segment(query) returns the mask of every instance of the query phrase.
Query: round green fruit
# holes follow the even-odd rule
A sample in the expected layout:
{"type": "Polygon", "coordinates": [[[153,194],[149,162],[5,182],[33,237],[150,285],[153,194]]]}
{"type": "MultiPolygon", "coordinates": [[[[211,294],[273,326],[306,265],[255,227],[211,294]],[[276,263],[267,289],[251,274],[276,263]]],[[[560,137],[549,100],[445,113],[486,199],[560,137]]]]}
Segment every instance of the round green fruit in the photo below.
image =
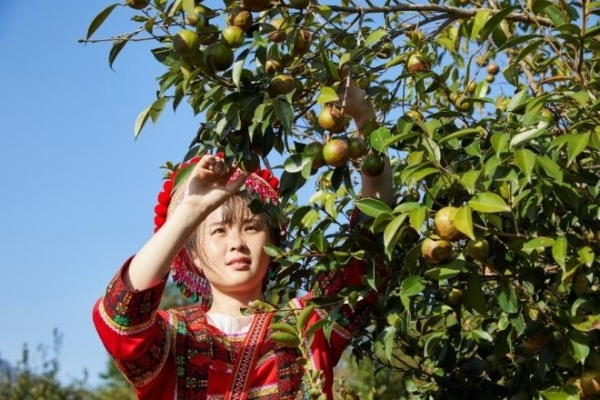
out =
{"type": "Polygon", "coordinates": [[[366,155],[363,159],[361,166],[361,171],[364,175],[372,177],[379,176],[383,172],[385,165],[383,159],[380,155],[373,153],[366,155]]]}
{"type": "Polygon", "coordinates": [[[318,142],[310,142],[304,149],[304,153],[312,158],[311,169],[315,170],[325,165],[325,162],[323,156],[323,149],[324,147],[322,143],[318,142]]]}
{"type": "Polygon", "coordinates": [[[200,39],[197,33],[186,29],[185,29],[178,32],[173,38],[173,47],[175,51],[180,55],[185,56],[190,56],[199,49],[200,45],[200,39]]]}
{"type": "Polygon", "coordinates": [[[290,75],[281,74],[275,76],[270,82],[268,91],[271,98],[274,98],[280,95],[286,95],[290,93],[295,90],[299,89],[299,83],[290,75]]]}
{"type": "Polygon", "coordinates": [[[323,156],[324,162],[328,165],[336,168],[346,164],[349,160],[348,141],[345,139],[336,138],[327,142],[323,147],[323,156]]]}
{"type": "Polygon", "coordinates": [[[207,48],[206,53],[206,58],[207,64],[211,66],[216,71],[224,71],[231,67],[233,60],[234,56],[232,51],[229,47],[222,43],[213,43],[207,48]]]}
{"type": "Polygon", "coordinates": [[[436,240],[429,238],[425,238],[421,246],[421,251],[424,258],[430,263],[435,264],[443,263],[451,259],[452,255],[452,247],[451,243],[445,240],[436,240]]]}
{"type": "Polygon", "coordinates": [[[357,137],[351,137],[348,144],[349,148],[349,155],[351,159],[356,160],[362,157],[367,154],[368,148],[363,138],[357,137]]]}
{"type": "Polygon", "coordinates": [[[235,48],[240,47],[243,43],[245,39],[245,32],[239,27],[231,25],[224,28],[222,32],[222,38],[224,44],[231,48],[235,48]]]}
{"type": "Polygon", "coordinates": [[[455,100],[454,102],[455,106],[459,111],[464,112],[469,112],[473,110],[473,103],[467,100],[467,97],[463,95],[458,95],[455,100]]]}
{"type": "Polygon", "coordinates": [[[145,8],[149,5],[150,1],[148,0],[127,0],[127,5],[132,8],[137,10],[141,10],[145,8]]]}
{"type": "Polygon", "coordinates": [[[456,228],[454,221],[455,216],[458,209],[454,207],[450,206],[446,206],[437,211],[434,220],[434,231],[441,239],[449,241],[455,241],[463,238],[463,234],[456,228]]]}
{"type": "Polygon", "coordinates": [[[456,306],[460,304],[462,300],[463,295],[463,291],[460,289],[456,288],[452,288],[452,289],[447,295],[447,299],[448,303],[452,306],[456,306]]]}
{"type": "Polygon", "coordinates": [[[206,20],[204,12],[205,12],[205,8],[201,6],[196,6],[192,11],[187,13],[186,15],[186,19],[189,24],[193,26],[195,26],[203,24],[206,20]]]}
{"type": "Polygon", "coordinates": [[[495,75],[491,74],[488,74],[485,79],[487,83],[493,83],[495,80],[495,75]]]}
{"type": "Polygon", "coordinates": [[[489,242],[485,239],[476,239],[472,240],[469,240],[466,245],[465,248],[467,255],[473,259],[482,262],[486,262],[488,258],[489,252],[489,242]]]}
{"type": "Polygon", "coordinates": [[[250,173],[254,172],[258,170],[260,166],[260,160],[257,154],[252,153],[249,159],[248,158],[244,158],[240,161],[239,166],[242,171],[250,173]]]}

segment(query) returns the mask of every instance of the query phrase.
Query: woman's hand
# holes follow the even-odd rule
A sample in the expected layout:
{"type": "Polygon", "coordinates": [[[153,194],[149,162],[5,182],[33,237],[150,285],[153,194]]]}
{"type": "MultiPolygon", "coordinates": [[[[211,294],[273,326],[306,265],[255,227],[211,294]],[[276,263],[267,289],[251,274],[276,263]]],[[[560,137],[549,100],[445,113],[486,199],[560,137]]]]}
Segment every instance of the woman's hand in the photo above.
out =
{"type": "Polygon", "coordinates": [[[341,102],[344,106],[344,112],[354,119],[358,130],[361,131],[368,120],[375,118],[375,111],[371,102],[367,97],[366,92],[358,86],[351,80],[344,80],[338,89],[338,96],[341,102]]]}
{"type": "Polygon", "coordinates": [[[205,215],[217,209],[225,200],[238,191],[249,174],[242,172],[233,182],[228,181],[237,169],[235,166],[228,167],[222,158],[208,154],[203,156],[195,166],[186,182],[179,199],[172,199],[176,201],[180,199],[182,204],[192,208],[205,215]]]}

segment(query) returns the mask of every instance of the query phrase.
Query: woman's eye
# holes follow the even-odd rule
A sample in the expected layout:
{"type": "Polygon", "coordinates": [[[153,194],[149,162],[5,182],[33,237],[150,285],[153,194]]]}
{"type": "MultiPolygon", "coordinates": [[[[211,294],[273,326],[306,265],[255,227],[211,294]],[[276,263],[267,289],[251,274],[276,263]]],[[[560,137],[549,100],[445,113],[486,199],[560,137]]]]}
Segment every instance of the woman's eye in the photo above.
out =
{"type": "Polygon", "coordinates": [[[258,229],[258,227],[254,225],[250,225],[246,227],[246,230],[249,231],[257,231],[258,229]]]}
{"type": "Polygon", "coordinates": [[[220,234],[225,232],[225,230],[221,228],[217,228],[212,231],[212,234],[220,234]]]}

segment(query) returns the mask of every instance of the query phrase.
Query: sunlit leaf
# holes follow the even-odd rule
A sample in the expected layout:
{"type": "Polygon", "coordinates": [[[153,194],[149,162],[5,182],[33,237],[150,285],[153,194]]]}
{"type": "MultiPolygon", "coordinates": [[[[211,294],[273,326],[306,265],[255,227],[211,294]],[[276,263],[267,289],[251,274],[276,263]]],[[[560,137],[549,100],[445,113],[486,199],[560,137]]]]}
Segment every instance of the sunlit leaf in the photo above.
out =
{"type": "Polygon", "coordinates": [[[86,39],[90,39],[90,38],[102,24],[111,13],[119,4],[118,2],[107,7],[96,16],[89,25],[88,30],[86,35],[86,39]]]}
{"type": "Polygon", "coordinates": [[[468,204],[473,210],[485,213],[490,213],[505,212],[510,211],[510,207],[506,203],[503,198],[496,194],[491,192],[482,192],[484,193],[479,193],[472,197],[468,202],[468,204]]]}

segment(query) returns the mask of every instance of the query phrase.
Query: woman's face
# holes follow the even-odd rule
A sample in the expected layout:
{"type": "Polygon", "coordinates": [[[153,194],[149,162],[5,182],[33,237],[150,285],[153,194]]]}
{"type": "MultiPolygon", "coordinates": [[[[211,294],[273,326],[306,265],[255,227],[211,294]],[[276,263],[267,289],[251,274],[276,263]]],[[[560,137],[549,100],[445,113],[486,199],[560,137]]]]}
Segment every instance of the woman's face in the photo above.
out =
{"type": "Polygon", "coordinates": [[[251,295],[257,298],[261,297],[264,277],[268,269],[270,259],[263,249],[264,245],[271,241],[269,229],[263,215],[258,215],[251,212],[243,199],[234,197],[230,202],[211,213],[201,226],[197,243],[199,256],[197,263],[200,267],[211,284],[212,288],[225,294],[238,295],[251,295]]]}

